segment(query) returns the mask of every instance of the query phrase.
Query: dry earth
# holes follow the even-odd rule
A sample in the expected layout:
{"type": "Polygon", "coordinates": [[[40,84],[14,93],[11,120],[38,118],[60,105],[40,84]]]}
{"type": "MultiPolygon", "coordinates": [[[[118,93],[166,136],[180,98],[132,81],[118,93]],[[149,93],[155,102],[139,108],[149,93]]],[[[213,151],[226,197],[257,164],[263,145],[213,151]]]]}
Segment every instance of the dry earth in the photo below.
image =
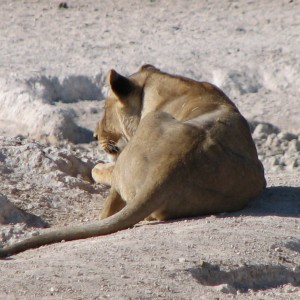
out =
{"type": "Polygon", "coordinates": [[[225,90],[249,120],[260,157],[265,167],[268,186],[264,193],[239,212],[171,222],[153,223],[142,222],[131,229],[102,237],[48,246],[22,253],[0,262],[0,299],[232,299],[300,299],[300,102],[299,98],[300,48],[299,40],[300,24],[300,1],[228,1],[182,1],[133,0],[127,1],[67,1],[67,8],[59,8],[59,1],[15,1],[1,0],[0,7],[0,239],[1,244],[11,243],[53,227],[84,222],[97,218],[108,188],[93,183],[89,172],[96,162],[107,159],[94,142],[89,143],[93,129],[102,112],[102,102],[105,92],[105,73],[112,67],[126,74],[135,71],[142,63],[151,63],[167,71],[213,82],[225,90]]]}

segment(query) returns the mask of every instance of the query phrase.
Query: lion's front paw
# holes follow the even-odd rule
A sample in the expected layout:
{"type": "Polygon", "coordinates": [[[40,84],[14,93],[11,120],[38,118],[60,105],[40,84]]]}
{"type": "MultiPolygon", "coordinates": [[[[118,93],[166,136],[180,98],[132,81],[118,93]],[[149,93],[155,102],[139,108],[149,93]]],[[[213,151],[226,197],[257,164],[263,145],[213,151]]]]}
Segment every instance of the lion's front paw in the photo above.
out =
{"type": "Polygon", "coordinates": [[[112,162],[110,163],[98,163],[92,170],[92,176],[95,182],[107,185],[111,185],[111,182],[112,172],[116,163],[112,162]]]}

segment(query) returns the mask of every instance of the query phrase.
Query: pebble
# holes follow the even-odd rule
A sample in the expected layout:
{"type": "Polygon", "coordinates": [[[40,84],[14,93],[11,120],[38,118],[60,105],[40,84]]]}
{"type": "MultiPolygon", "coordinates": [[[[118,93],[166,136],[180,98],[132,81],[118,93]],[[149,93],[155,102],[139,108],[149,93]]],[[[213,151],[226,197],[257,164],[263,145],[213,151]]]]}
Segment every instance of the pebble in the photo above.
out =
{"type": "Polygon", "coordinates": [[[215,288],[216,290],[226,294],[236,294],[237,292],[237,291],[232,285],[228,284],[220,284],[222,285],[215,286],[215,288]]]}
{"type": "Polygon", "coordinates": [[[295,134],[287,132],[281,132],[278,134],[278,138],[282,140],[292,141],[293,140],[297,140],[298,137],[295,134]]]}
{"type": "Polygon", "coordinates": [[[277,127],[272,125],[273,124],[265,123],[259,123],[255,128],[253,132],[253,136],[256,138],[266,137],[271,134],[276,133],[278,133],[278,129],[277,127]]]}

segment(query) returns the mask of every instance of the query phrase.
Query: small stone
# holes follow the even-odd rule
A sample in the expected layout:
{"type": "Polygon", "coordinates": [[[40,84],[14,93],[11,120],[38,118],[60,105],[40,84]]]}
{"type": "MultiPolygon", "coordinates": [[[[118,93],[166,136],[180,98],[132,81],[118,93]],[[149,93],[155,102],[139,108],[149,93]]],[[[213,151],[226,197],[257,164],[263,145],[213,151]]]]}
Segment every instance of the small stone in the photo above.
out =
{"type": "Polygon", "coordinates": [[[297,135],[293,134],[294,133],[285,132],[281,132],[278,134],[278,138],[281,139],[289,141],[293,140],[297,140],[297,135]]]}
{"type": "Polygon", "coordinates": [[[288,152],[296,152],[300,151],[300,142],[298,140],[294,139],[290,141],[289,140],[288,147],[288,152]]]}
{"type": "Polygon", "coordinates": [[[201,260],[200,262],[199,260],[198,266],[202,268],[207,268],[211,267],[211,264],[208,262],[201,260]]]}
{"type": "Polygon", "coordinates": [[[267,135],[269,135],[273,133],[277,133],[279,132],[278,128],[268,123],[261,123],[257,125],[254,130],[253,135],[254,138],[260,138],[267,137],[267,135]]]}
{"type": "Polygon", "coordinates": [[[69,8],[67,2],[63,2],[59,3],[59,7],[58,5],[59,9],[65,9],[69,8]]]}
{"type": "Polygon", "coordinates": [[[31,236],[37,236],[41,233],[38,231],[33,231],[32,233],[31,231],[31,236]]]}
{"type": "Polygon", "coordinates": [[[218,291],[219,291],[226,294],[236,294],[237,292],[237,291],[232,285],[228,284],[222,284],[215,287],[218,291]]]}
{"type": "Polygon", "coordinates": [[[293,170],[298,167],[298,163],[297,159],[293,158],[289,158],[291,159],[287,159],[286,162],[286,169],[291,170],[293,170]]]}
{"type": "Polygon", "coordinates": [[[275,166],[279,165],[279,162],[277,157],[274,156],[269,158],[269,163],[271,166],[275,166]]]}
{"type": "Polygon", "coordinates": [[[267,136],[263,129],[263,125],[261,124],[259,124],[254,130],[253,134],[253,138],[256,139],[260,139],[267,136]]]}
{"type": "Polygon", "coordinates": [[[51,294],[51,295],[58,292],[58,289],[53,287],[52,286],[49,290],[51,294]]]}
{"type": "Polygon", "coordinates": [[[280,147],[282,143],[282,142],[276,135],[272,140],[271,146],[272,145],[274,147],[280,147]]]}
{"type": "Polygon", "coordinates": [[[266,140],[265,143],[266,146],[272,146],[273,145],[273,141],[276,136],[273,134],[269,135],[268,135],[266,140]]]}

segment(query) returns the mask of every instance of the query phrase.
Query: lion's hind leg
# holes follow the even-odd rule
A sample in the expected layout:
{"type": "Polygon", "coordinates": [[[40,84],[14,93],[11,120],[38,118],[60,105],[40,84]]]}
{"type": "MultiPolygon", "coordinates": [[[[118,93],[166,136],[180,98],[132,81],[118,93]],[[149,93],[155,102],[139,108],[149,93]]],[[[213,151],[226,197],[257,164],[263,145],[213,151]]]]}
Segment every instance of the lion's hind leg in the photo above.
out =
{"type": "Polygon", "coordinates": [[[123,209],[126,205],[126,203],[121,197],[115,190],[114,188],[111,188],[110,192],[108,196],[105,201],[102,211],[100,215],[100,220],[103,219],[107,218],[113,215],[123,209]]]}

